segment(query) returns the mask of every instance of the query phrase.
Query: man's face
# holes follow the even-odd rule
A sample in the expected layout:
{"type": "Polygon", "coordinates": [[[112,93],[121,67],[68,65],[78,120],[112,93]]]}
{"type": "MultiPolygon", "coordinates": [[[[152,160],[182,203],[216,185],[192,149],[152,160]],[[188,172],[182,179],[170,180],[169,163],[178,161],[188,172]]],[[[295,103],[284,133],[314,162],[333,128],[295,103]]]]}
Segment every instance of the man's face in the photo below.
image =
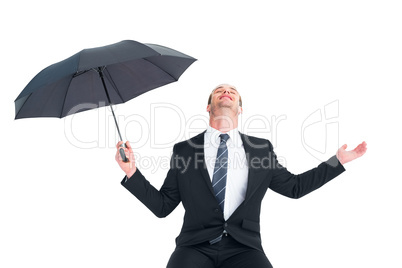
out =
{"type": "Polygon", "coordinates": [[[222,84],[222,85],[217,86],[213,92],[211,98],[211,102],[207,107],[207,111],[209,112],[214,109],[227,108],[229,108],[240,113],[242,112],[242,109],[239,104],[240,95],[234,86],[226,84],[222,84]]]}

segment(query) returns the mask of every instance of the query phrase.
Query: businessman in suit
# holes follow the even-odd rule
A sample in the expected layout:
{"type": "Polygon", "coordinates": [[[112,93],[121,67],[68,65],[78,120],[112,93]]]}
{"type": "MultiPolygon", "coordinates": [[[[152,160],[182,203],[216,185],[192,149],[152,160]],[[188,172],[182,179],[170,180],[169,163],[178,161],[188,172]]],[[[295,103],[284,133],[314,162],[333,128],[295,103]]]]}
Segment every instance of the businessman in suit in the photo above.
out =
{"type": "MultiPolygon", "coordinates": [[[[157,191],[136,167],[133,150],[127,141],[125,151],[130,162],[123,162],[117,150],[115,159],[126,175],[121,184],[135,196],[158,217],[167,217],[181,201],[185,209],[184,222],[180,233],[176,240],[176,248],[167,264],[167,268],[193,268],[197,267],[210,268],[218,267],[223,268],[267,268],[272,267],[262,248],[260,233],[260,210],[262,200],[268,188],[278,193],[291,198],[299,198],[317,189],[343,172],[344,164],[363,155],[367,149],[365,141],[351,151],[346,151],[346,145],[342,146],[333,157],[310,170],[298,175],[292,174],[278,162],[271,143],[267,140],[245,135],[238,131],[238,117],[242,112],[242,104],[240,95],[235,87],[227,84],[216,86],[209,97],[207,111],[210,115],[209,126],[206,131],[188,140],[179,143],[174,146],[169,170],[162,187],[157,191]]],[[[117,148],[123,143],[119,141],[117,148]]]]}

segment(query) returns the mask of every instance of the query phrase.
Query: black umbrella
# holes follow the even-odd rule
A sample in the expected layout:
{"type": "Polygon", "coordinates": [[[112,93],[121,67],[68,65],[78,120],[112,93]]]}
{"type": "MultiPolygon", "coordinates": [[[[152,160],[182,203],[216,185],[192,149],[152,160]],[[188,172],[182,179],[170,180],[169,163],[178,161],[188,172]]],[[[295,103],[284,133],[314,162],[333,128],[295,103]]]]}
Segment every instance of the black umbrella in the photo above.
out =
{"type": "MultiPolygon", "coordinates": [[[[177,81],[182,74],[196,59],[182,53],[169,48],[153,44],[143,44],[129,39],[115,44],[89,49],[85,49],[62,61],[49,66],[36,75],[28,84],[15,100],[15,119],[37,117],[56,117],[61,118],[71,114],[103,106],[110,105],[114,117],[120,140],[123,140],[113,111],[112,104],[123,103],[146,92],[161,86],[177,81]]],[[[121,148],[122,159],[126,161],[124,150],[121,148]]]]}

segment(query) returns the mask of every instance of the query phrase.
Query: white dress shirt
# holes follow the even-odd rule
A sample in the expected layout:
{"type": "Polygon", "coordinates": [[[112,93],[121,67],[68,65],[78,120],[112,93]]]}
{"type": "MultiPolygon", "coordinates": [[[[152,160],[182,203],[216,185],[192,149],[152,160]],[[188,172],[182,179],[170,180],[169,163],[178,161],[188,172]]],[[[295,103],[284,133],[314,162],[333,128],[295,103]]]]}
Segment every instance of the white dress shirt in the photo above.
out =
{"type": "MultiPolygon", "coordinates": [[[[224,208],[224,218],[226,221],[244,200],[246,194],[248,178],[248,168],[246,156],[241,137],[237,128],[228,132],[229,138],[227,142],[228,154],[228,169],[224,208]]],[[[208,125],[204,138],[204,152],[205,160],[210,178],[212,180],[218,148],[221,140],[219,136],[221,132],[208,125]]]]}

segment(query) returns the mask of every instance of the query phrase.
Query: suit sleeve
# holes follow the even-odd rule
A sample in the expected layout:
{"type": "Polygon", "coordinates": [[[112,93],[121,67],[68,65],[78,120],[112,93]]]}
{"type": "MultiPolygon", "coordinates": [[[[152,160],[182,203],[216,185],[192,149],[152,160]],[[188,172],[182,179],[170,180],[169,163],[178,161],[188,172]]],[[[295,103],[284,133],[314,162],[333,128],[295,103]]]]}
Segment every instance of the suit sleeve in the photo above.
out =
{"type": "Polygon", "coordinates": [[[322,163],[316,167],[301,174],[294,175],[284,167],[280,165],[272,148],[272,144],[269,144],[274,165],[272,180],[269,187],[274,191],[285,196],[292,198],[300,198],[309,193],[319,188],[345,171],[344,167],[338,160],[336,156],[331,157],[330,159],[322,163]]]}
{"type": "Polygon", "coordinates": [[[129,191],[135,196],[149,209],[158,217],[161,218],[165,217],[171,213],[177,206],[181,201],[177,180],[177,169],[173,163],[173,160],[175,156],[175,149],[174,147],[170,167],[170,169],[160,190],[158,190],[153,186],[150,183],[142,174],[138,168],[130,179],[124,178],[121,184],[129,191]]]}

